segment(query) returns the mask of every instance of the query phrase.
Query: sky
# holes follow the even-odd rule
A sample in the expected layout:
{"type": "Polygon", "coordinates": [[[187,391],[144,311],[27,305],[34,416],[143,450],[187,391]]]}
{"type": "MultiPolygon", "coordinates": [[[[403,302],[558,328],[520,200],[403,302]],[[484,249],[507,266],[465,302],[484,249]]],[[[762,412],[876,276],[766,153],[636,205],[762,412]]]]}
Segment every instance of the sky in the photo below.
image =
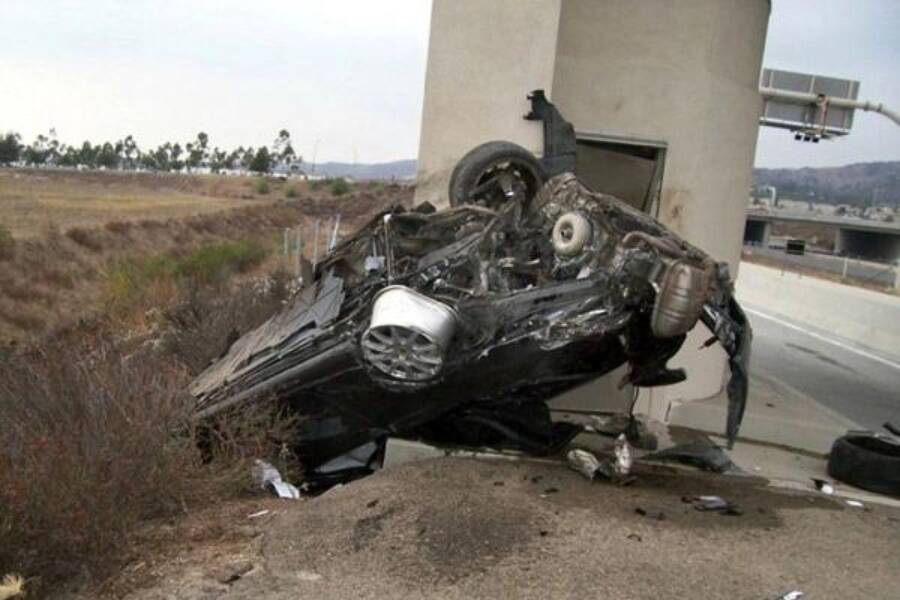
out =
{"type": "MultiPolygon", "coordinates": [[[[430,17],[429,0],[185,1],[157,0],[0,0],[0,131],[16,130],[28,141],[53,126],[63,142],[115,140],[132,133],[143,148],[169,141],[190,141],[199,130],[210,134],[210,144],[224,147],[270,144],[282,127],[291,131],[295,149],[304,159],[378,162],[416,157],[418,146],[430,17]]],[[[900,0],[773,0],[764,66],[861,80],[860,98],[883,102],[900,110],[900,0]]],[[[757,167],[828,166],[879,160],[900,160],[900,128],[878,115],[858,113],[849,138],[815,145],[796,142],[786,131],[762,128],[757,149],[757,167]]]]}

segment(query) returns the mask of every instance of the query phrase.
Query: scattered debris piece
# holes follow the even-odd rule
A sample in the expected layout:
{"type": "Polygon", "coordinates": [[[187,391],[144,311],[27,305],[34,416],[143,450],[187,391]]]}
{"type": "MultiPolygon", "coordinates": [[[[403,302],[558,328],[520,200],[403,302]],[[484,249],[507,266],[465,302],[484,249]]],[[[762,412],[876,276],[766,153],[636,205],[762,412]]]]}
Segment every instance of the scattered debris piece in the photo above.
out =
{"type": "Polygon", "coordinates": [[[900,497],[900,438],[892,435],[867,431],[848,431],[847,434],[836,439],[833,444],[829,455],[827,469],[828,473],[833,479],[847,483],[859,488],[885,495],[900,497]]]}
{"type": "Polygon", "coordinates": [[[258,518],[269,514],[271,511],[267,509],[264,509],[257,512],[251,514],[246,518],[253,519],[258,518]]]}
{"type": "Polygon", "coordinates": [[[281,498],[292,499],[300,499],[300,490],[291,483],[283,481],[280,472],[273,466],[267,462],[257,458],[252,469],[252,474],[254,479],[261,488],[266,490],[281,498]]]}
{"type": "Polygon", "coordinates": [[[229,585],[240,579],[252,570],[254,565],[249,561],[243,560],[225,566],[212,571],[211,576],[217,581],[222,584],[229,585]]]}
{"type": "Polygon", "coordinates": [[[847,505],[857,508],[864,508],[865,506],[863,502],[857,500],[849,499],[845,501],[847,505]]]}
{"type": "Polygon", "coordinates": [[[586,450],[580,449],[572,449],[566,455],[569,466],[592,481],[596,476],[601,467],[599,459],[592,453],[586,450]]]}
{"type": "Polygon", "coordinates": [[[643,460],[654,460],[665,461],[670,460],[700,468],[711,472],[720,473],[739,470],[722,448],[710,442],[693,442],[678,445],[658,451],[643,457],[643,460]]]}
{"type": "Polygon", "coordinates": [[[743,510],[737,505],[730,502],[719,496],[711,495],[705,495],[701,496],[686,496],[682,498],[682,502],[690,503],[694,506],[695,510],[706,512],[717,512],[724,515],[733,516],[739,516],[743,514],[743,510]]]}
{"type": "Polygon", "coordinates": [[[804,596],[803,591],[795,590],[783,595],[778,597],[776,600],[798,600],[804,596]]]}
{"type": "Polygon", "coordinates": [[[827,495],[834,495],[834,489],[833,485],[829,482],[825,480],[817,478],[812,479],[816,487],[816,489],[827,495]]]}
{"type": "Polygon", "coordinates": [[[642,537],[638,534],[634,533],[630,533],[629,535],[628,533],[627,539],[633,540],[638,542],[642,542],[642,537]]]}
{"type": "Polygon", "coordinates": [[[24,596],[25,592],[25,579],[16,574],[9,574],[0,579],[0,600],[9,600],[20,596],[24,596]]]}
{"type": "Polygon", "coordinates": [[[619,478],[624,477],[629,474],[633,464],[633,451],[624,433],[619,435],[615,442],[614,451],[615,460],[613,467],[615,473],[619,478]]]}
{"type": "Polygon", "coordinates": [[[295,575],[298,580],[302,581],[306,581],[310,582],[315,581],[322,579],[322,575],[314,572],[303,570],[299,570],[295,575]]]}

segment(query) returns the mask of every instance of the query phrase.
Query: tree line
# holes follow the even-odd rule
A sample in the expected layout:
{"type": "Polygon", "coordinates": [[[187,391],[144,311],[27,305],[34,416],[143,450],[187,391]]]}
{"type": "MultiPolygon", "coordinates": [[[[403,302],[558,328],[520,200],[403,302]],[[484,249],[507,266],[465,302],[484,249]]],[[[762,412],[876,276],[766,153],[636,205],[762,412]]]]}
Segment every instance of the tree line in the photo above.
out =
{"type": "Polygon", "coordinates": [[[52,128],[47,135],[39,134],[31,144],[23,144],[19,134],[11,131],[0,136],[0,165],[52,166],[73,168],[139,170],[171,172],[189,172],[202,168],[217,173],[227,170],[243,170],[263,174],[269,173],[278,165],[293,166],[303,162],[293,149],[290,134],[286,129],[281,129],[270,147],[262,146],[257,148],[240,146],[230,151],[210,146],[208,133],[199,132],[195,139],[184,144],[167,142],[154,149],[141,149],[131,134],[118,141],[94,144],[85,140],[80,146],[61,143],[52,128]]]}

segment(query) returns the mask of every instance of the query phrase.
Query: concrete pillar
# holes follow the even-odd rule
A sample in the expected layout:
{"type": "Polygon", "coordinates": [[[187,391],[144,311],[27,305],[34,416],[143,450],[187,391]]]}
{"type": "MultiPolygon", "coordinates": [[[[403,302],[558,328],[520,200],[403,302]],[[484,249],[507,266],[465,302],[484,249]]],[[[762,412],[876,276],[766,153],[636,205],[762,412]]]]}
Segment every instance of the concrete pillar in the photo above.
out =
{"type": "Polygon", "coordinates": [[[539,155],[543,144],[541,124],[522,119],[531,107],[524,95],[532,90],[542,88],[551,96],[561,0],[434,0],[433,5],[417,175],[416,202],[429,201],[440,208],[448,205],[447,192],[450,174],[458,159],[474,147],[486,141],[505,140],[517,143],[539,155]]]}
{"type": "Polygon", "coordinates": [[[845,230],[841,228],[838,228],[836,233],[833,254],[842,255],[847,252],[847,243],[845,237],[845,230]]]}

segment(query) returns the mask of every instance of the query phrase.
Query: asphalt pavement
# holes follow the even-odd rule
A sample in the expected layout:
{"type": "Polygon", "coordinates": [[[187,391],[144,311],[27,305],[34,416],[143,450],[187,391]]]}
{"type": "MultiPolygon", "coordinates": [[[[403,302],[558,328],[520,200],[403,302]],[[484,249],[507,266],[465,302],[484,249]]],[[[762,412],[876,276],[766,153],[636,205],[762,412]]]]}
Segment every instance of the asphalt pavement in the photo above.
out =
{"type": "Polygon", "coordinates": [[[779,380],[806,394],[825,406],[864,427],[883,431],[882,425],[886,420],[900,425],[900,362],[837,338],[823,331],[818,331],[780,316],[774,316],[745,304],[754,332],[751,373],[779,380]]]}

